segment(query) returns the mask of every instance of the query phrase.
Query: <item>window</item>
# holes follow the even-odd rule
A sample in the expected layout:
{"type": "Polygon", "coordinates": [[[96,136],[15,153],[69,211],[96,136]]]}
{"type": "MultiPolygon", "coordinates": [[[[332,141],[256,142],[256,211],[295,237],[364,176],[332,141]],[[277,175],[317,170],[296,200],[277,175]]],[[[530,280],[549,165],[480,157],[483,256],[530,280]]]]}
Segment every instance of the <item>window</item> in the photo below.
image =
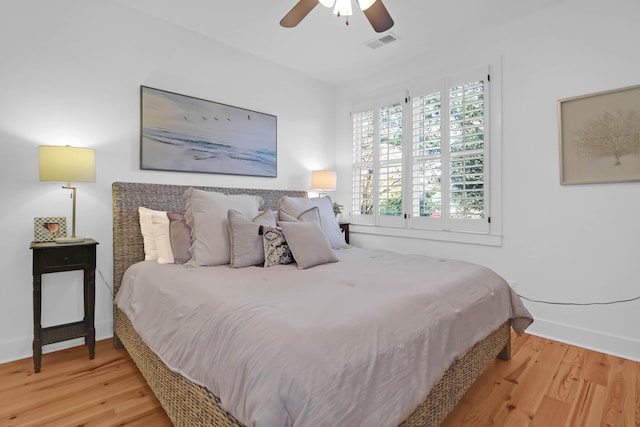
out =
{"type": "Polygon", "coordinates": [[[490,77],[486,68],[409,91],[394,100],[375,102],[352,113],[353,135],[353,202],[351,219],[354,224],[364,224],[415,229],[481,233],[491,233],[490,162],[490,124],[489,87],[490,77]]]}

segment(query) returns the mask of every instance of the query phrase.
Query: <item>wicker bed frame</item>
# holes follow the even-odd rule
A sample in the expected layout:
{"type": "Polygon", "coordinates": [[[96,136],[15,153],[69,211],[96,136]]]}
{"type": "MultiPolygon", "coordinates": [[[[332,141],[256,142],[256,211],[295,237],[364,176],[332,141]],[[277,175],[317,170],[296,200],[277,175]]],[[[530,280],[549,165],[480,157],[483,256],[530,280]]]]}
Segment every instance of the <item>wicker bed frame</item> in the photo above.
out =
{"type": "MultiPolygon", "coordinates": [[[[219,399],[205,388],[195,384],[169,369],[142,340],[125,314],[114,306],[114,346],[119,347],[124,346],[136,364],[175,426],[187,426],[243,427],[238,421],[221,407],[219,399]]],[[[118,292],[124,272],[128,267],[144,258],[143,243],[139,225],[138,206],[145,206],[153,209],[180,212],[184,210],[183,194],[188,186],[115,182],[112,187],[113,203],[113,237],[114,293],[118,292]]],[[[496,356],[506,360],[510,358],[510,325],[508,321],[474,346],[462,357],[452,364],[424,401],[400,426],[407,427],[439,425],[496,356]]],[[[231,188],[195,187],[230,194],[255,194],[263,197],[263,208],[277,209],[279,196],[306,197],[306,192],[282,190],[262,190],[231,188]]]]}

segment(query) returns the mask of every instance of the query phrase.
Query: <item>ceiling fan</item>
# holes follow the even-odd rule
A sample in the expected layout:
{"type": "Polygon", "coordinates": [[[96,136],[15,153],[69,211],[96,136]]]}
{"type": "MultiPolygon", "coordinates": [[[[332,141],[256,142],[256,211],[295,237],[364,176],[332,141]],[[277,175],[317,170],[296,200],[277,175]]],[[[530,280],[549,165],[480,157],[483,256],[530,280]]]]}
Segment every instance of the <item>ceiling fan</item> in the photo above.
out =
{"type": "MultiPolygon", "coordinates": [[[[339,16],[347,16],[347,26],[348,24],[348,16],[352,14],[351,0],[299,0],[297,4],[288,12],[280,22],[280,25],[287,28],[292,28],[299,24],[306,15],[319,3],[326,7],[334,7],[333,13],[339,16]]],[[[391,28],[395,24],[381,0],[356,0],[361,9],[376,32],[383,32],[391,28]]]]}

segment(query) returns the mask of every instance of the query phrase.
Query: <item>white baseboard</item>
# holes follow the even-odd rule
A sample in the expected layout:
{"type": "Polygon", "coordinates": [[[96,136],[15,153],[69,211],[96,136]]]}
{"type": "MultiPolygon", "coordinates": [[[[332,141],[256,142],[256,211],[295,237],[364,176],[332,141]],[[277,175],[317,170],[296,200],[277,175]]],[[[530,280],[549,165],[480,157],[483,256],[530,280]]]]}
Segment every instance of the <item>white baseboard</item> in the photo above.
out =
{"type": "Polygon", "coordinates": [[[633,339],[609,334],[605,334],[595,331],[536,318],[534,322],[526,332],[530,334],[542,337],[611,355],[635,361],[640,362],[640,341],[633,339]]]}
{"type": "MultiPolygon", "coordinates": [[[[32,348],[32,336],[23,338],[10,341],[0,342],[0,364],[27,358],[33,357],[32,348]]],[[[84,345],[84,338],[76,339],[50,344],[43,347],[43,354],[80,345],[84,345]]],[[[95,324],[96,330],[96,340],[102,340],[113,336],[113,325],[112,321],[103,321],[95,324]]]]}

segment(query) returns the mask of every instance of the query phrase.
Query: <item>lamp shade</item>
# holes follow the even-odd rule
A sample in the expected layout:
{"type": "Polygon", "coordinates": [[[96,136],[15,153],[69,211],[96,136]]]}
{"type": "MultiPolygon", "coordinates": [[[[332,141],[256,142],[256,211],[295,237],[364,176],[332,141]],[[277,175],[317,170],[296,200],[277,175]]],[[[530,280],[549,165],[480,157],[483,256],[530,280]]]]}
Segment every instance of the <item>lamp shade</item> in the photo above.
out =
{"type": "Polygon", "coordinates": [[[39,146],[39,171],[40,181],[77,182],[95,182],[96,178],[95,155],[95,150],[87,148],[80,148],[68,146],[39,146]]]}
{"type": "Polygon", "coordinates": [[[315,190],[328,191],[332,191],[336,190],[337,176],[336,171],[322,170],[313,170],[312,173],[312,189],[315,190]]]}

